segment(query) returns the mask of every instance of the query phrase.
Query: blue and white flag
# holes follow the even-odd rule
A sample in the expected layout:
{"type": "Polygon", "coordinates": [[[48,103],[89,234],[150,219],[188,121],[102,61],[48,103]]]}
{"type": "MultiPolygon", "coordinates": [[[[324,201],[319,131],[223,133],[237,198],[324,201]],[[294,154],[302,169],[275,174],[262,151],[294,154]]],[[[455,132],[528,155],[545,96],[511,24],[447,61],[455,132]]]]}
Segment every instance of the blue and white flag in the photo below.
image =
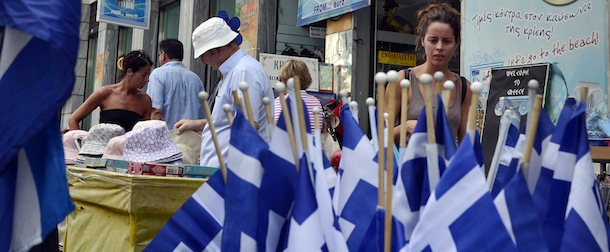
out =
{"type": "MultiPolygon", "coordinates": [[[[274,251],[283,250],[287,244],[287,234],[288,228],[287,221],[294,201],[294,197],[297,181],[297,176],[296,165],[283,113],[281,112],[269,146],[269,151],[262,161],[264,171],[259,191],[260,195],[258,235],[258,251],[274,251]]],[[[289,110],[289,108],[283,108],[289,110]]]]}
{"type": "Polygon", "coordinates": [[[570,166],[574,169],[565,215],[565,221],[563,237],[561,244],[561,250],[572,251],[610,251],[610,231],[606,214],[601,198],[600,191],[596,176],[594,172],[591,155],[588,142],[586,124],[585,104],[580,101],[573,113],[565,130],[566,134],[563,138],[559,149],[560,153],[558,163],[562,166],[570,166]]]}
{"type": "MultiPolygon", "coordinates": [[[[417,124],[407,146],[405,153],[399,158],[402,162],[398,171],[398,177],[394,189],[392,202],[393,214],[397,220],[401,223],[404,229],[404,240],[408,242],[412,232],[419,219],[420,212],[421,208],[425,205],[430,195],[430,189],[428,177],[428,156],[427,152],[428,140],[425,111],[424,107],[418,119],[417,124]]],[[[456,148],[455,141],[448,123],[445,113],[443,109],[439,109],[437,115],[435,127],[435,135],[438,142],[435,147],[439,156],[438,161],[439,175],[443,174],[448,160],[455,154],[456,148]]],[[[442,99],[438,98],[438,107],[443,108],[442,99]]]]}
{"type": "Polygon", "coordinates": [[[227,160],[227,179],[225,193],[225,213],[224,228],[222,240],[222,249],[228,251],[256,251],[257,247],[259,206],[259,189],[261,185],[264,169],[261,161],[265,156],[269,149],[267,144],[247,120],[239,109],[236,109],[236,115],[232,126],[229,150],[227,160]]]}
{"type": "MultiPolygon", "coordinates": [[[[518,167],[519,161],[523,154],[523,150],[516,147],[519,140],[519,120],[520,116],[514,111],[505,111],[505,115],[501,116],[503,120],[509,120],[507,131],[506,140],[502,146],[500,151],[500,155],[498,158],[498,164],[491,192],[492,196],[495,197],[506,186],[516,173],[518,167]]],[[[492,159],[492,167],[494,166],[494,162],[492,159]]],[[[491,173],[490,176],[494,176],[491,173]]]]}
{"type": "Polygon", "coordinates": [[[445,173],[441,178],[437,186],[431,195],[412,234],[407,251],[517,251],[508,232],[504,226],[485,182],[485,176],[475,155],[470,138],[465,137],[451,161],[445,173]]]}
{"type": "Polygon", "coordinates": [[[513,242],[520,251],[549,251],[542,232],[542,225],[535,210],[534,204],[525,179],[522,170],[519,170],[499,193],[495,197],[494,202],[503,222],[511,237],[513,242]]]}
{"type": "MultiPolygon", "coordinates": [[[[324,180],[319,184],[314,187],[311,174],[307,166],[307,161],[304,155],[300,158],[300,165],[297,188],[291,217],[287,247],[287,251],[348,251],[346,242],[335,224],[335,220],[330,200],[330,196],[324,180]],[[317,199],[318,196],[325,197],[323,198],[317,199]]],[[[318,170],[313,172],[317,178],[324,173],[318,170]]]]}
{"type": "Polygon", "coordinates": [[[376,212],[378,200],[378,165],[376,161],[377,154],[369,140],[363,132],[349,110],[349,105],[345,104],[341,109],[341,121],[343,125],[344,134],[342,155],[339,167],[339,176],[333,199],[333,204],[337,212],[339,225],[350,251],[368,250],[376,248],[377,244],[376,223],[376,212]]]}
{"type": "Polygon", "coordinates": [[[60,110],[72,93],[75,80],[74,72],[79,44],[81,2],[52,0],[52,1],[15,0],[0,2],[0,100],[3,104],[0,109],[0,168],[0,251],[27,251],[34,246],[41,243],[50,232],[75,208],[69,196],[58,115],[60,110]]]}
{"type": "MultiPolygon", "coordinates": [[[[552,135],[555,129],[555,127],[545,109],[541,109],[540,115],[533,147],[530,159],[528,179],[528,189],[535,199],[534,192],[539,190],[544,191],[544,185],[548,185],[548,181],[551,179],[553,174],[547,170],[542,170],[542,158],[551,140],[552,135]]],[[[522,152],[525,147],[525,135],[521,134],[517,146],[522,152]]],[[[525,132],[525,127],[522,132],[525,132]]],[[[563,123],[558,123],[559,125],[563,123]]]]}
{"type": "Polygon", "coordinates": [[[565,228],[564,224],[567,204],[574,172],[575,156],[562,149],[564,144],[568,144],[572,139],[571,135],[575,134],[574,130],[580,122],[573,119],[575,110],[577,110],[578,106],[575,99],[569,97],[565,103],[550,141],[543,153],[542,166],[539,178],[533,196],[536,209],[543,222],[543,230],[548,246],[551,251],[559,251],[561,242],[565,228]]]}
{"type": "Polygon", "coordinates": [[[322,149],[321,132],[319,127],[314,130],[314,138],[309,138],[309,148],[311,163],[316,203],[317,203],[321,229],[329,251],[348,251],[346,242],[341,232],[337,219],[337,215],[332,203],[332,196],[337,179],[337,175],[327,158],[322,149]]]}
{"type": "Polygon", "coordinates": [[[225,217],[225,204],[224,200],[225,190],[225,184],[223,180],[222,174],[219,170],[204,183],[183,205],[170,219],[143,251],[220,251],[222,238],[223,225],[225,217]]]}

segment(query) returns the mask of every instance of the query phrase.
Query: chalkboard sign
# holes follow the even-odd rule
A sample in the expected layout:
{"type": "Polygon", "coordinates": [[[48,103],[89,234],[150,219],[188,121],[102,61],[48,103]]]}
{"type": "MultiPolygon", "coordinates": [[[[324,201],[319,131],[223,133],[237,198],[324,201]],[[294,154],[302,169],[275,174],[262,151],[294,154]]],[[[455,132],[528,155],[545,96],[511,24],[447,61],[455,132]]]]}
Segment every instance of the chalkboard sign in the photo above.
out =
{"type": "Polygon", "coordinates": [[[511,100],[512,106],[518,109],[518,111],[522,116],[520,122],[520,132],[525,124],[530,105],[528,103],[528,82],[533,79],[537,80],[539,84],[537,94],[543,95],[543,107],[544,107],[547,88],[547,83],[550,73],[550,63],[541,63],[539,64],[521,65],[506,67],[497,67],[491,69],[492,76],[490,86],[484,117],[484,122],[482,134],[482,145],[486,171],[488,171],[492,160],[498,138],[501,113],[503,110],[503,104],[499,102],[502,96],[506,100],[511,100]]]}

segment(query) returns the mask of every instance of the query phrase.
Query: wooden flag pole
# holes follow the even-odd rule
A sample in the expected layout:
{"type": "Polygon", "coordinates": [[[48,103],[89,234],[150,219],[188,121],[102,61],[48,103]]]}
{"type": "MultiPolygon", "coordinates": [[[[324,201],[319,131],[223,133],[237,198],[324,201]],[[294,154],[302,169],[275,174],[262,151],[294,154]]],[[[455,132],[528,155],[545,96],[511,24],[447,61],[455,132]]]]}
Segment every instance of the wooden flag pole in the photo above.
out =
{"type": "Polygon", "coordinates": [[[444,105],[445,113],[448,114],[450,97],[451,97],[452,90],[454,90],[455,86],[454,82],[450,80],[448,80],[444,82],[443,89],[444,87],[442,98],[443,96],[443,101],[444,105]]]}
{"type": "MultiPolygon", "coordinates": [[[[442,95],[441,94],[444,87],[443,82],[445,78],[444,73],[440,71],[436,71],[433,76],[435,83],[435,88],[436,94],[442,95]]],[[[437,97],[434,95],[433,93],[433,97],[437,97]]],[[[434,101],[434,98],[433,99],[434,101]]]]}
{"type": "Polygon", "coordinates": [[[212,137],[215,149],[219,161],[222,177],[223,175],[223,180],[226,184],[227,175],[227,171],[225,163],[223,159],[222,152],[218,140],[213,121],[211,119],[211,113],[208,101],[209,93],[203,91],[198,94],[199,98],[202,102],[204,106],[204,110],[212,137]]]}
{"type": "Polygon", "coordinates": [[[406,147],[406,139],[407,127],[406,123],[407,123],[408,100],[408,90],[410,86],[410,82],[408,79],[404,79],[400,81],[401,92],[402,90],[401,97],[401,107],[400,132],[399,147],[402,148],[406,147]]]}
{"type": "Polygon", "coordinates": [[[424,97],[426,112],[426,118],[428,142],[430,144],[436,144],[434,121],[433,110],[432,101],[431,103],[432,97],[431,84],[433,80],[431,75],[427,74],[422,74],[420,77],[420,81],[424,87],[424,97]]]}
{"type": "Polygon", "coordinates": [[[297,112],[299,117],[299,124],[301,140],[302,147],[304,151],[307,155],[308,145],[306,134],[305,117],[305,113],[300,92],[300,81],[297,75],[293,79],[295,93],[295,97],[294,98],[296,101],[297,108],[297,112]]]}
{"type": "Polygon", "coordinates": [[[239,88],[242,92],[247,113],[248,120],[253,127],[257,129],[256,122],[253,117],[252,107],[250,101],[250,99],[248,93],[248,85],[246,82],[242,82],[239,84],[239,88]]]}
{"type": "Polygon", "coordinates": [[[229,104],[224,104],[223,107],[223,109],[226,115],[230,126],[232,126],[233,122],[232,106],[229,104]]]}
{"type": "Polygon", "coordinates": [[[586,86],[582,86],[581,88],[580,86],[580,97],[581,95],[580,99],[583,103],[587,104],[588,94],[588,89],[590,89],[586,86]]]}
{"type": "MultiPolygon", "coordinates": [[[[396,115],[395,114],[395,108],[396,92],[389,92],[388,115],[387,123],[388,127],[387,145],[386,164],[386,179],[385,183],[386,187],[385,192],[385,222],[384,245],[384,251],[389,252],[391,251],[392,223],[392,197],[393,175],[394,157],[393,153],[394,139],[392,132],[394,127],[396,115]]],[[[398,85],[398,73],[393,70],[387,72],[388,84],[388,89],[395,90],[395,86],[398,85]]]]}
{"type": "MultiPolygon", "coordinates": [[[[528,110],[531,111],[535,102],[537,91],[539,87],[539,83],[536,79],[531,79],[528,83],[528,103],[529,107],[528,110]]],[[[531,113],[528,113],[526,118],[526,122],[525,126],[530,124],[531,113]]]]}
{"type": "Polygon", "coordinates": [[[468,115],[467,130],[471,131],[475,130],[476,120],[477,108],[478,110],[479,95],[482,90],[483,85],[479,82],[472,82],[470,88],[472,93],[471,98],[471,103],[469,109],[468,115]]]}
{"type": "Polygon", "coordinates": [[[529,165],[531,157],[531,154],[535,140],[536,135],[539,121],[542,104],[542,95],[536,95],[534,104],[531,111],[530,110],[531,115],[531,119],[527,127],[525,147],[524,151],[524,155],[521,163],[523,164],[522,169],[523,167],[523,173],[527,181],[529,172],[529,165]]]}
{"type": "Polygon", "coordinates": [[[284,93],[286,88],[285,84],[281,82],[278,82],[275,87],[276,93],[277,91],[279,96],[282,107],[282,112],[284,119],[292,150],[293,156],[297,170],[298,172],[299,165],[297,152],[295,135],[290,116],[290,114],[284,93]]]}
{"type": "Polygon", "coordinates": [[[377,96],[378,94],[377,103],[377,133],[379,145],[378,148],[378,206],[383,206],[383,200],[384,190],[382,186],[384,181],[384,175],[385,159],[383,158],[385,155],[385,151],[383,142],[385,138],[384,137],[384,119],[383,114],[384,108],[385,84],[387,80],[387,75],[383,72],[378,72],[375,76],[375,81],[377,85],[377,96]]]}
{"type": "Polygon", "coordinates": [[[235,105],[243,112],[241,113],[245,112],[244,107],[243,109],[241,100],[238,95],[237,90],[233,90],[231,91],[234,101],[235,105]]]}
{"type": "Polygon", "coordinates": [[[272,116],[270,105],[271,101],[269,97],[264,97],[262,100],[263,103],[265,107],[267,122],[268,120],[268,126],[269,126],[273,127],[274,123],[273,114],[272,116]]]}

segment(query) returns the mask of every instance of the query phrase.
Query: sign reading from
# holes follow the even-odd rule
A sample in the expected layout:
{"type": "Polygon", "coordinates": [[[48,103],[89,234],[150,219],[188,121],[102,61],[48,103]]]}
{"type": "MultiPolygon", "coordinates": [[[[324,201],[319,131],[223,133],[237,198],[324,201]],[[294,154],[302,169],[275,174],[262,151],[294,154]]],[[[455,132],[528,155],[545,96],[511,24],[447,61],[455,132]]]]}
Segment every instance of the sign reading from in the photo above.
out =
{"type": "Polygon", "coordinates": [[[298,0],[297,26],[302,26],[333,17],[352,12],[370,5],[370,0],[326,0],[312,1],[298,0]]]}
{"type": "Polygon", "coordinates": [[[149,28],[150,10],[151,5],[150,0],[118,0],[114,1],[106,0],[98,0],[97,15],[97,21],[111,23],[127,27],[147,29],[149,28]]]}
{"type": "Polygon", "coordinates": [[[290,59],[303,61],[307,66],[311,76],[312,82],[310,86],[306,91],[312,91],[319,92],[319,77],[318,60],[314,58],[310,58],[290,56],[279,55],[263,53],[260,53],[259,57],[260,61],[269,77],[270,84],[274,84],[279,81],[279,76],[280,70],[284,63],[290,59]]]}

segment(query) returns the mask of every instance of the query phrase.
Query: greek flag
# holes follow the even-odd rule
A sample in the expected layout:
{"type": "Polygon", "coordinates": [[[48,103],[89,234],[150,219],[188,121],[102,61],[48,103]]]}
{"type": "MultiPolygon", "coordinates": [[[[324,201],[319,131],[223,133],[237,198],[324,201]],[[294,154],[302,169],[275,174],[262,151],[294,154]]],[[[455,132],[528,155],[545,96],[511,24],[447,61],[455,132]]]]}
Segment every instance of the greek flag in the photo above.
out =
{"type": "Polygon", "coordinates": [[[492,198],[485,181],[485,176],[480,167],[480,163],[474,152],[473,145],[469,137],[465,137],[435,189],[431,195],[412,234],[407,248],[400,251],[517,251],[510,236],[503,224],[492,198]]]}
{"type": "MultiPolygon", "coordinates": [[[[509,120],[505,144],[501,146],[501,154],[499,158],[497,171],[491,192],[492,196],[495,197],[514,176],[517,170],[519,161],[523,154],[523,147],[517,149],[517,144],[519,140],[519,115],[512,111],[506,111],[502,118],[503,119],[509,120]]],[[[493,167],[493,160],[492,165],[493,167]]]]}
{"type": "Polygon", "coordinates": [[[265,157],[269,147],[243,115],[239,109],[236,109],[236,115],[232,126],[229,150],[227,161],[227,179],[225,193],[225,215],[224,228],[222,240],[222,249],[228,251],[256,251],[257,247],[259,206],[259,189],[261,185],[264,170],[261,160],[265,157]]]}
{"type": "Polygon", "coordinates": [[[600,191],[593,168],[592,160],[588,142],[586,126],[585,104],[581,102],[575,108],[566,128],[565,134],[562,140],[559,152],[557,165],[573,167],[573,173],[565,214],[565,220],[563,238],[561,241],[561,250],[572,251],[609,251],[610,247],[610,231],[605,210],[601,200],[600,191]]]}
{"type": "Polygon", "coordinates": [[[44,240],[51,231],[75,208],[69,196],[58,113],[71,94],[75,81],[74,70],[78,51],[81,2],[52,0],[43,2],[30,0],[15,0],[0,2],[0,100],[3,104],[0,108],[0,147],[0,223],[0,251],[27,251],[44,240]]]}
{"type": "MultiPolygon", "coordinates": [[[[264,168],[260,189],[259,221],[257,238],[259,251],[274,251],[283,250],[287,245],[288,221],[290,212],[294,199],[297,181],[296,163],[292,151],[290,140],[283,114],[281,113],[269,145],[269,151],[263,159],[262,164],[264,168]]],[[[289,108],[283,108],[289,110],[289,108]]]]}
{"type": "Polygon", "coordinates": [[[157,234],[145,249],[144,251],[220,251],[222,238],[223,225],[225,217],[225,204],[224,200],[225,190],[225,184],[221,173],[219,170],[205,182],[183,205],[170,219],[157,234]]]}
{"type": "Polygon", "coordinates": [[[341,108],[341,121],[343,125],[344,134],[342,156],[339,167],[339,176],[337,185],[334,192],[333,200],[333,204],[337,212],[339,225],[350,251],[357,251],[361,250],[368,251],[377,247],[376,218],[378,183],[378,165],[376,161],[377,154],[369,140],[363,132],[351,114],[348,103],[341,108]]]}
{"type": "Polygon", "coordinates": [[[525,179],[522,170],[518,170],[501,191],[497,195],[494,200],[496,206],[504,224],[509,233],[514,244],[521,251],[548,251],[548,249],[542,231],[542,225],[535,211],[534,204],[525,179]]]}
{"type": "MultiPolygon", "coordinates": [[[[396,182],[392,201],[393,215],[402,225],[404,229],[404,240],[408,242],[415,226],[419,219],[421,209],[426,203],[430,195],[430,188],[428,178],[428,156],[427,149],[429,145],[427,137],[426,117],[425,114],[426,108],[424,108],[420,114],[415,128],[404,153],[400,158],[402,162],[397,173],[399,178],[396,182]]],[[[435,134],[437,141],[437,145],[431,147],[438,149],[438,160],[439,176],[444,173],[447,161],[456,153],[456,144],[450,128],[447,119],[444,109],[439,109],[437,115],[435,127],[435,134]]],[[[443,108],[442,99],[437,98],[439,108],[443,108]]]]}
{"type": "Polygon", "coordinates": [[[570,153],[565,149],[564,145],[568,146],[573,139],[571,135],[575,135],[581,122],[574,118],[575,111],[585,109],[581,108],[585,104],[577,105],[576,100],[572,98],[568,98],[565,103],[550,141],[543,154],[541,174],[533,196],[538,213],[542,217],[543,225],[543,229],[548,246],[551,251],[559,251],[564,230],[565,219],[567,203],[575,167],[575,155],[570,153]]]}
{"type": "MultiPolygon", "coordinates": [[[[537,127],[536,136],[531,155],[529,167],[528,184],[528,188],[535,200],[537,196],[534,196],[545,191],[544,187],[548,185],[550,180],[552,179],[553,173],[547,169],[542,169],[542,158],[549,145],[553,133],[555,129],[555,127],[545,110],[541,108],[539,121],[537,127]]],[[[525,136],[522,134],[516,147],[523,150],[525,143],[525,136]]],[[[534,204],[537,203],[536,199],[534,204]]]]}

